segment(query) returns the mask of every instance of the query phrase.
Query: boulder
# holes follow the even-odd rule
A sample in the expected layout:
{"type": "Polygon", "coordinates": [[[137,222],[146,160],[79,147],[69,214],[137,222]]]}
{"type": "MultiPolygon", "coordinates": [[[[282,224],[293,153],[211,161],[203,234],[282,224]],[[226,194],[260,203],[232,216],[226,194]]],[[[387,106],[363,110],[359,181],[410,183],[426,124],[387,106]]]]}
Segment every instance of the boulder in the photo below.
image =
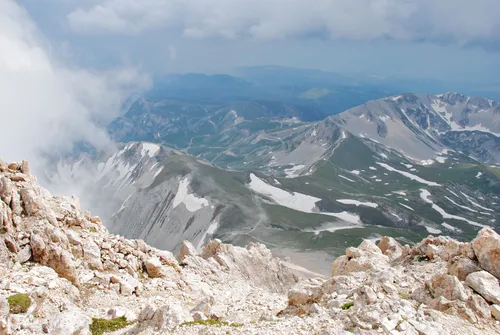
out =
{"type": "Polygon", "coordinates": [[[151,257],[153,258],[150,258],[144,262],[148,276],[152,278],[156,278],[165,277],[165,273],[163,270],[163,266],[159,258],[155,257],[151,257]]]}
{"type": "Polygon", "coordinates": [[[180,249],[179,256],[179,261],[182,263],[186,257],[193,256],[198,256],[198,253],[195,247],[188,241],[183,241],[180,249]]]}
{"type": "Polygon", "coordinates": [[[183,307],[180,303],[175,303],[173,304],[165,305],[156,310],[152,320],[154,324],[155,329],[163,332],[167,332],[172,331],[176,327],[182,323],[187,322],[193,321],[193,318],[188,310],[183,307]]]}
{"type": "Polygon", "coordinates": [[[332,277],[358,272],[384,271],[390,267],[388,256],[382,254],[382,251],[372,242],[368,240],[364,240],[358,248],[347,248],[345,256],[341,256],[334,261],[332,265],[332,277]]]}
{"type": "Polygon", "coordinates": [[[390,260],[394,260],[400,258],[403,254],[403,248],[394,238],[386,236],[383,236],[377,246],[381,250],[384,255],[388,256],[390,260]]]}
{"type": "Polygon", "coordinates": [[[92,241],[87,239],[83,242],[82,246],[83,252],[83,257],[84,261],[88,264],[89,268],[92,269],[102,271],[103,269],[103,264],[101,260],[101,253],[100,249],[98,245],[92,241]]]}
{"type": "Polygon", "coordinates": [[[466,279],[466,284],[479,294],[486,300],[492,303],[500,304],[500,287],[499,282],[497,278],[491,274],[485,271],[480,271],[469,274],[466,279]]]}
{"type": "Polygon", "coordinates": [[[464,281],[470,273],[476,272],[481,270],[476,261],[470,259],[465,257],[459,257],[454,259],[449,263],[448,268],[448,273],[457,277],[459,280],[464,281]]]}
{"type": "Polygon", "coordinates": [[[310,305],[314,303],[319,302],[324,293],[322,287],[317,285],[310,284],[306,282],[304,283],[300,283],[295,286],[288,291],[288,304],[292,306],[297,306],[295,307],[310,305]]]}
{"type": "Polygon", "coordinates": [[[50,319],[48,326],[49,333],[53,335],[90,335],[89,325],[92,319],[83,313],[83,312],[76,308],[71,309],[60,313],[55,314],[52,319],[50,319]]]}
{"type": "Polygon", "coordinates": [[[432,295],[436,298],[442,296],[449,300],[458,300],[467,301],[470,295],[465,289],[461,282],[455,276],[444,274],[438,274],[433,276],[427,284],[432,295]]]}
{"type": "Polygon", "coordinates": [[[485,270],[500,279],[500,236],[495,231],[490,228],[483,228],[478,234],[476,238],[471,242],[472,247],[477,258],[480,266],[485,270]]]}
{"type": "Polygon", "coordinates": [[[35,215],[41,208],[40,200],[35,193],[34,190],[27,188],[23,188],[21,189],[20,189],[19,193],[23,202],[25,211],[26,211],[27,215],[35,215]]]}

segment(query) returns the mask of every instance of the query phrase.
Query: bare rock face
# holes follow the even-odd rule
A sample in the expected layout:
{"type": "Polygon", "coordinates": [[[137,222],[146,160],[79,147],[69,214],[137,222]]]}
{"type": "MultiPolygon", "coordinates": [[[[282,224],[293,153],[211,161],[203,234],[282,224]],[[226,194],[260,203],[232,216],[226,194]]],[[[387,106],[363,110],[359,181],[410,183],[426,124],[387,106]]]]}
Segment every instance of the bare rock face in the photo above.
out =
{"type": "Polygon", "coordinates": [[[483,228],[478,234],[476,238],[471,242],[472,247],[481,267],[482,268],[490,273],[500,279],[500,236],[494,231],[490,228],[483,228]]]}
{"type": "Polygon", "coordinates": [[[480,294],[483,298],[492,303],[500,304],[500,286],[499,281],[496,277],[485,271],[480,271],[469,274],[466,279],[466,283],[475,291],[480,294]]]}

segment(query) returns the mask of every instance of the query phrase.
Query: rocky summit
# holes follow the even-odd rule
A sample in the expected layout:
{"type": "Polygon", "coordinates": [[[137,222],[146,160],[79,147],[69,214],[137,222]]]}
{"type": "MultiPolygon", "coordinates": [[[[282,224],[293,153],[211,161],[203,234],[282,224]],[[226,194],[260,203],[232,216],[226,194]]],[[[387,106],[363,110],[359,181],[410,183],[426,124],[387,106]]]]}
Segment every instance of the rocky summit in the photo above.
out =
{"type": "Polygon", "coordinates": [[[490,228],[483,228],[470,243],[459,242],[448,237],[429,237],[413,246],[401,245],[392,237],[384,237],[376,244],[368,239],[357,247],[347,247],[345,254],[333,261],[331,277],[325,278],[275,257],[264,245],[252,243],[245,248],[225,244],[218,240],[211,240],[199,251],[187,241],[182,244],[179,255],[153,248],[141,240],[131,240],[109,233],[99,218],[81,210],[76,197],[54,196],[38,185],[35,177],[30,174],[27,162],[7,164],[0,160],[0,334],[52,334],[56,335],[115,334],[411,334],[419,335],[444,334],[498,334],[500,330],[500,236],[490,228]]]}

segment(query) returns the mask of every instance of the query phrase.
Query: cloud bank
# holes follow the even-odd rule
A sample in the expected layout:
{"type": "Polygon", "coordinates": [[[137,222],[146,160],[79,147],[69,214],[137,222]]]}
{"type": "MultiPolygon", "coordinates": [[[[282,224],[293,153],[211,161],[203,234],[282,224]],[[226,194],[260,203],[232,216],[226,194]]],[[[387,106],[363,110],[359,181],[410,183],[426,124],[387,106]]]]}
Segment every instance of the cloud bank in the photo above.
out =
{"type": "Polygon", "coordinates": [[[187,37],[204,38],[208,37],[241,38],[247,37],[262,40],[267,40],[315,36],[334,39],[388,39],[409,41],[422,40],[459,43],[459,44],[496,42],[500,40],[500,22],[497,17],[500,10],[500,1],[496,0],[349,0],[153,0],[101,0],[96,4],[78,8],[69,13],[67,17],[70,27],[76,32],[88,34],[114,33],[119,34],[139,34],[151,30],[172,29],[187,37]]]}
{"type": "Polygon", "coordinates": [[[149,79],[133,68],[123,68],[102,72],[76,68],[66,65],[55,57],[49,44],[39,33],[36,26],[24,10],[14,1],[0,0],[0,133],[2,137],[0,141],[0,156],[7,160],[29,159],[40,168],[42,158],[48,155],[56,157],[62,154],[71,152],[75,143],[85,141],[98,148],[103,149],[113,145],[106,132],[105,125],[120,112],[120,106],[127,95],[141,87],[148,86],[149,79]]]}

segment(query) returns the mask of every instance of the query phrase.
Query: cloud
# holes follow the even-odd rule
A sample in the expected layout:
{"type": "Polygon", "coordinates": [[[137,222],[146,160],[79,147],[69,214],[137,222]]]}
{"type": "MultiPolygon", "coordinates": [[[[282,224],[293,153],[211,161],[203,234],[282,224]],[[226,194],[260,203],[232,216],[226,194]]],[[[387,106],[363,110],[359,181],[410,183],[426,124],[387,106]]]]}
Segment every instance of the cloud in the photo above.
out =
{"type": "Polygon", "coordinates": [[[204,38],[209,37],[240,38],[248,37],[261,40],[268,40],[312,36],[325,36],[332,39],[389,39],[409,41],[415,40],[444,41],[462,44],[500,40],[500,24],[496,14],[500,11],[500,1],[496,0],[355,0],[175,0],[102,0],[97,4],[76,9],[66,16],[71,28],[76,32],[90,34],[114,33],[119,34],[139,34],[152,30],[170,29],[186,37],[204,38]]]}
{"type": "Polygon", "coordinates": [[[125,97],[135,90],[148,85],[149,78],[133,68],[122,68],[106,71],[93,71],[69,66],[56,58],[50,45],[39,33],[35,25],[23,8],[13,1],[0,0],[0,73],[0,132],[2,136],[0,143],[0,156],[7,160],[31,159],[32,163],[40,165],[42,157],[49,155],[53,157],[71,152],[75,143],[85,141],[98,148],[103,149],[113,145],[106,132],[105,125],[120,112],[120,107],[125,97]]]}

